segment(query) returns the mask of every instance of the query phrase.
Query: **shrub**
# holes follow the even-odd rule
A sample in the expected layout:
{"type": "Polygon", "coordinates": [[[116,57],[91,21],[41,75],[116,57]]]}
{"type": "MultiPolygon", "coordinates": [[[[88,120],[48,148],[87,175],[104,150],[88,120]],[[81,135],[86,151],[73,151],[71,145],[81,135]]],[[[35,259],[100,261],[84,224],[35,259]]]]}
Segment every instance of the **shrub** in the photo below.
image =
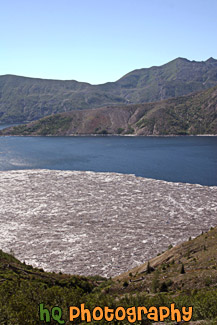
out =
{"type": "Polygon", "coordinates": [[[125,287],[129,287],[127,286],[129,285],[127,281],[124,281],[123,286],[123,287],[127,288],[125,287]]]}
{"type": "Polygon", "coordinates": [[[181,269],[180,273],[183,274],[185,273],[184,264],[182,263],[181,269]]]}

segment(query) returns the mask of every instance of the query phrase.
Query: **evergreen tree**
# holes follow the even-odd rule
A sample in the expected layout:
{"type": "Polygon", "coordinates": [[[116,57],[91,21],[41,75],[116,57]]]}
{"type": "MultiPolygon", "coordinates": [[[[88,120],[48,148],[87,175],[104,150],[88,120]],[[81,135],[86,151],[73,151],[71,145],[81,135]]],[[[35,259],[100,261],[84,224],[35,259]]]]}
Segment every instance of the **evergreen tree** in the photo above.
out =
{"type": "Polygon", "coordinates": [[[182,262],[181,271],[180,273],[183,274],[185,273],[184,264],[182,262]]]}

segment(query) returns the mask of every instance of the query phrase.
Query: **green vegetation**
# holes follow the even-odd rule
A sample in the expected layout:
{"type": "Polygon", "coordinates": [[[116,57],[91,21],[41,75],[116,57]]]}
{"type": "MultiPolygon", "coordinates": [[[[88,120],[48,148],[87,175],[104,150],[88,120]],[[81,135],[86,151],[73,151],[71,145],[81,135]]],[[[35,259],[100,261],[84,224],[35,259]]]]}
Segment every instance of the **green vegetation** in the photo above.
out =
{"type": "Polygon", "coordinates": [[[11,129],[11,135],[28,135],[32,133],[37,133],[40,129],[40,135],[57,135],[68,130],[72,122],[72,118],[71,117],[63,116],[59,114],[55,115],[46,117],[36,122],[31,123],[26,125],[27,124],[17,126],[11,129]]]}
{"type": "MultiPolygon", "coordinates": [[[[208,232],[169,250],[156,257],[149,262],[111,280],[98,276],[88,277],[49,273],[20,262],[13,256],[0,251],[0,324],[16,325],[25,324],[45,324],[39,318],[38,312],[40,303],[50,310],[53,306],[60,306],[63,312],[62,318],[69,324],[69,306],[75,306],[80,307],[80,303],[85,303],[85,308],[92,310],[97,306],[115,308],[119,306],[126,308],[133,306],[144,306],[148,307],[153,306],[165,306],[169,307],[171,303],[175,303],[176,309],[185,306],[193,306],[193,320],[206,320],[206,324],[214,324],[217,320],[216,310],[217,298],[217,259],[216,255],[217,245],[217,227],[208,232]],[[179,273],[184,264],[185,272],[181,274],[179,273]],[[190,251],[190,259],[184,256],[190,251]],[[206,241],[206,252],[202,249],[206,241]],[[151,272],[147,271],[152,265],[151,272]]],[[[50,324],[58,324],[53,319],[50,324]]],[[[97,323],[107,323],[103,320],[97,323]]],[[[123,321],[116,324],[125,324],[123,321]]],[[[92,324],[97,324],[93,320],[92,324]]]]}
{"type": "Polygon", "coordinates": [[[124,128],[118,128],[117,133],[118,134],[122,134],[124,132],[124,128]]]}
{"type": "Polygon", "coordinates": [[[127,131],[126,129],[125,134],[134,134],[135,131],[133,127],[129,125],[127,127],[127,131]]]}
{"type": "Polygon", "coordinates": [[[93,110],[77,111],[59,114],[55,114],[25,125],[18,126],[0,131],[0,135],[61,135],[84,134],[99,134],[103,135],[112,134],[129,135],[133,134],[140,135],[184,135],[207,134],[217,134],[217,116],[216,112],[217,92],[217,87],[215,87],[198,93],[154,103],[149,103],[137,105],[120,106],[114,107],[106,107],[93,110]],[[128,123],[132,120],[134,122],[128,123]]]}
{"type": "MultiPolygon", "coordinates": [[[[0,121],[3,123],[23,123],[26,121],[33,121],[49,115],[81,109],[90,109],[105,106],[154,102],[174,97],[182,96],[190,93],[207,89],[217,84],[217,60],[212,59],[204,62],[198,62],[192,61],[182,58],[178,58],[162,66],[145,69],[134,70],[115,82],[106,83],[101,85],[91,85],[87,83],[78,82],[73,80],[69,81],[51,80],[29,78],[10,75],[0,76],[0,121]]],[[[179,131],[185,133],[185,129],[179,131]]]]}
{"type": "Polygon", "coordinates": [[[109,134],[108,133],[108,131],[104,129],[100,131],[99,130],[98,134],[105,135],[109,134]]]}
{"type": "Polygon", "coordinates": [[[180,273],[183,274],[185,274],[184,264],[182,264],[180,273]]]}

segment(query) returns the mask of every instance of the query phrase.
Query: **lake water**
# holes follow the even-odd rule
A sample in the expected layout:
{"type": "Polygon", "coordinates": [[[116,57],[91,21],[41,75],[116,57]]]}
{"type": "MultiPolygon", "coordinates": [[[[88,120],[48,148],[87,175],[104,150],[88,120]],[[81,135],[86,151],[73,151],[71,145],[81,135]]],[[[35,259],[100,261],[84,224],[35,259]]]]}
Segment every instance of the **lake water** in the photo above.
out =
{"type": "Polygon", "coordinates": [[[18,123],[14,123],[12,124],[0,124],[0,130],[5,129],[3,128],[7,128],[12,126],[21,125],[18,123]]]}
{"type": "Polygon", "coordinates": [[[108,137],[100,136],[102,137],[0,137],[0,170],[35,169],[48,169],[69,170],[115,172],[127,174],[134,174],[139,176],[175,182],[181,182],[196,183],[204,185],[217,185],[217,137],[108,137]]]}

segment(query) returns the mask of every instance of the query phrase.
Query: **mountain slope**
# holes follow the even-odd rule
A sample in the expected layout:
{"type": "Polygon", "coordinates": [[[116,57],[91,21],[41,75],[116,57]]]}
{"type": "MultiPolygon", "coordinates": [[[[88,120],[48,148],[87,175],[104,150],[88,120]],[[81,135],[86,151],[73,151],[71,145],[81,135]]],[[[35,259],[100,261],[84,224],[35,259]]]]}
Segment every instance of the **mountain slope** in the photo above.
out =
{"type": "Polygon", "coordinates": [[[160,67],[154,67],[147,69],[142,69],[133,71],[126,75],[116,83],[122,87],[122,94],[126,88],[128,91],[127,98],[132,102],[142,103],[147,102],[157,101],[173,97],[176,97],[184,95],[197,91],[209,88],[216,85],[217,70],[216,72],[217,64],[217,60],[211,58],[204,62],[189,61],[189,60],[182,58],[178,58],[160,67]],[[133,91],[137,88],[137,92],[133,91]]]}
{"type": "MultiPolygon", "coordinates": [[[[147,263],[115,278],[110,280],[100,277],[86,277],[44,272],[43,269],[37,269],[19,261],[10,255],[0,251],[0,323],[17,325],[22,324],[39,324],[39,306],[41,302],[50,312],[52,307],[59,306],[62,310],[61,319],[66,324],[72,324],[69,320],[69,306],[75,306],[79,307],[84,303],[86,308],[92,311],[96,306],[114,308],[122,306],[126,309],[133,306],[146,306],[146,308],[164,306],[169,307],[173,302],[180,311],[183,306],[193,306],[193,321],[188,324],[216,324],[217,284],[217,227],[176,247],[169,249],[150,261],[149,268],[147,263]],[[203,323],[194,321],[206,320],[203,323]]],[[[143,324],[152,324],[152,322],[144,316],[143,324]]],[[[125,324],[125,322],[114,322],[110,324],[125,324]]],[[[141,324],[141,321],[135,321],[134,324],[141,324]]],[[[79,316],[77,323],[82,323],[79,316]]],[[[51,319],[51,324],[58,323],[51,319]]],[[[105,324],[104,320],[96,322],[105,324]]],[[[90,324],[96,324],[93,320],[90,324]]]]}
{"type": "Polygon", "coordinates": [[[95,134],[116,134],[155,135],[181,135],[204,134],[217,134],[217,87],[215,87],[204,91],[189,95],[170,99],[154,103],[149,103],[136,105],[114,106],[100,108],[89,110],[75,111],[53,115],[41,119],[28,124],[10,128],[0,131],[0,135],[64,135],[95,134]]]}
{"type": "Polygon", "coordinates": [[[146,288],[146,291],[158,292],[160,291],[162,282],[169,284],[162,292],[193,289],[197,289],[209,287],[215,287],[217,284],[217,226],[206,233],[203,233],[194,239],[188,238],[190,240],[174,247],[169,247],[166,251],[147,262],[125,273],[120,275],[115,278],[116,284],[113,289],[116,290],[120,287],[120,281],[128,281],[129,287],[125,290],[129,292],[135,291],[142,291],[146,288]],[[154,282],[156,279],[156,272],[158,279],[158,287],[154,282]],[[183,272],[180,271],[183,267],[183,272]]]}
{"type": "Polygon", "coordinates": [[[98,85],[92,85],[85,83],[74,81],[68,81],[37,79],[10,75],[0,76],[0,122],[6,122],[8,123],[30,121],[55,113],[64,112],[80,109],[90,109],[108,105],[134,104],[157,101],[173,97],[185,95],[195,91],[206,89],[217,85],[217,60],[211,58],[204,62],[190,61],[182,58],[178,58],[162,66],[136,70],[129,73],[117,81],[98,85]]]}

